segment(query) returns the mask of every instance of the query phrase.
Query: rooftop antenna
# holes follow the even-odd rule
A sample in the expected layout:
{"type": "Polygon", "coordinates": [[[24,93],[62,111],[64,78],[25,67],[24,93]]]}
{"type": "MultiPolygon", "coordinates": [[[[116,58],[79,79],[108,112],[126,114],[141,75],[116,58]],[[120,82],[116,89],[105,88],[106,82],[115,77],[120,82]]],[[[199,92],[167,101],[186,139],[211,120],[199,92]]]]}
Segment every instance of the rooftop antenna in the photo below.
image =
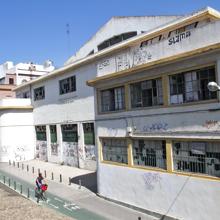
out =
{"type": "Polygon", "coordinates": [[[70,39],[70,25],[68,22],[66,25],[67,42],[67,50],[68,56],[69,58],[71,54],[70,53],[71,42],[70,39]]]}

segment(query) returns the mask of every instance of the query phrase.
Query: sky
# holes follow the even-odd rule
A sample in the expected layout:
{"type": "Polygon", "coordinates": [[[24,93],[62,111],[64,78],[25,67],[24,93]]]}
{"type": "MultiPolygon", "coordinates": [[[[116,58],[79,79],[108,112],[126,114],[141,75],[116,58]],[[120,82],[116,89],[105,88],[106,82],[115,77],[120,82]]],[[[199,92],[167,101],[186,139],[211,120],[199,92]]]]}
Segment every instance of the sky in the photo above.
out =
{"type": "Polygon", "coordinates": [[[185,15],[208,6],[215,8],[216,10],[220,10],[220,0],[155,0],[157,1],[149,0],[0,0],[1,4],[0,23],[1,30],[0,37],[0,64],[8,61],[12,61],[16,64],[22,62],[32,62],[42,64],[48,59],[52,60],[56,68],[63,66],[64,62],[71,56],[87,41],[113,16],[140,16],[163,15],[185,15]]]}

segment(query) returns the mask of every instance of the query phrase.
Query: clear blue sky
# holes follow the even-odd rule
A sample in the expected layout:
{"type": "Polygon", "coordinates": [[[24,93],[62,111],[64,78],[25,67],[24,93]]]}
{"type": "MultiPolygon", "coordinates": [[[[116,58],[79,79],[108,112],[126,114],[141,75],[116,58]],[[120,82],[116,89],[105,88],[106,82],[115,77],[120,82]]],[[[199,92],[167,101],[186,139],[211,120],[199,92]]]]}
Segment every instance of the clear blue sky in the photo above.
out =
{"type": "Polygon", "coordinates": [[[32,61],[32,62],[41,64],[47,59],[53,60],[56,67],[62,66],[69,56],[74,54],[93,34],[113,16],[167,15],[184,15],[207,6],[220,10],[220,0],[131,0],[1,0],[0,25],[1,29],[0,42],[0,65],[9,59],[15,63],[32,61]],[[69,42],[66,31],[66,24],[70,24],[69,42]]]}

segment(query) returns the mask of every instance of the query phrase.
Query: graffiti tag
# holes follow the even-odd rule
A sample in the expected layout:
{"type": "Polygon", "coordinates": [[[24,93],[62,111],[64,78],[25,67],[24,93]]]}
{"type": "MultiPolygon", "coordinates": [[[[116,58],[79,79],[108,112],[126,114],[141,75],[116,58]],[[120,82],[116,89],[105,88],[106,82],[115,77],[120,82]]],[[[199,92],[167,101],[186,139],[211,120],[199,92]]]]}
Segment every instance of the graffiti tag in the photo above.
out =
{"type": "Polygon", "coordinates": [[[219,125],[218,121],[214,120],[205,120],[207,121],[203,124],[203,128],[204,127],[208,129],[210,129],[217,126],[218,128],[219,126],[219,125]]]}
{"type": "Polygon", "coordinates": [[[168,128],[168,124],[163,122],[158,122],[160,123],[152,123],[151,125],[147,125],[143,127],[143,131],[145,132],[160,131],[166,131],[168,128]]]}
{"type": "Polygon", "coordinates": [[[156,184],[159,183],[159,184],[161,188],[161,184],[160,182],[162,178],[161,177],[159,173],[145,173],[143,176],[144,181],[145,185],[148,190],[153,190],[156,184]]]}

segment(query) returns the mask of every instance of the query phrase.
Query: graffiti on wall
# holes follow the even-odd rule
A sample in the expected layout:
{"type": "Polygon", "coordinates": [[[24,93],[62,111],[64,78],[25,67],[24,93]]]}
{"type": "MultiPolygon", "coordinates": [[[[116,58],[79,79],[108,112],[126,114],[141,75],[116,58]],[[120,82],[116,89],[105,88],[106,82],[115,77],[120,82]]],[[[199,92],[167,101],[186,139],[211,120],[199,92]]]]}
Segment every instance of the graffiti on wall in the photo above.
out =
{"type": "Polygon", "coordinates": [[[179,34],[175,35],[175,36],[168,39],[168,45],[171,45],[182,41],[182,40],[187,38],[191,36],[191,32],[189,31],[185,31],[187,32],[183,32],[179,34]]]}
{"type": "Polygon", "coordinates": [[[79,167],[78,166],[78,148],[77,143],[71,142],[63,142],[63,154],[64,164],[65,164],[69,166],[79,167]]]}
{"type": "Polygon", "coordinates": [[[219,122],[215,120],[206,120],[204,124],[202,126],[208,129],[210,129],[214,128],[218,129],[220,126],[219,122]]]}
{"type": "Polygon", "coordinates": [[[27,151],[25,146],[19,146],[14,148],[14,153],[13,151],[14,155],[15,161],[23,161],[27,158],[25,158],[26,151],[27,151]]]}
{"type": "Polygon", "coordinates": [[[51,155],[56,156],[58,156],[58,152],[59,144],[57,143],[51,143],[51,155]]]}
{"type": "Polygon", "coordinates": [[[41,160],[46,161],[48,160],[47,155],[47,142],[45,141],[37,141],[36,146],[36,153],[35,157],[41,160]]]}
{"type": "Polygon", "coordinates": [[[0,146],[0,155],[3,156],[8,156],[9,155],[11,146],[0,146]]]}
{"type": "Polygon", "coordinates": [[[97,69],[99,73],[106,72],[106,71],[110,72],[119,71],[125,70],[148,62],[152,59],[152,54],[146,46],[142,47],[138,46],[135,47],[125,51],[124,52],[117,55],[115,57],[107,58],[104,59],[97,64],[97,69]]]}
{"type": "Polygon", "coordinates": [[[161,189],[161,181],[162,179],[159,173],[144,173],[143,175],[143,179],[146,187],[148,191],[149,190],[153,190],[157,184],[158,185],[159,185],[161,189]]]}
{"type": "Polygon", "coordinates": [[[86,145],[84,146],[85,152],[85,156],[86,160],[94,160],[95,161],[96,160],[95,151],[95,146],[93,145],[86,145]]]}
{"type": "Polygon", "coordinates": [[[18,146],[2,145],[4,146],[0,146],[0,157],[2,158],[4,157],[14,161],[17,162],[26,160],[30,152],[30,149],[26,146],[22,145],[18,146]]]}
{"type": "Polygon", "coordinates": [[[153,123],[149,125],[146,125],[143,127],[143,131],[146,132],[162,131],[167,131],[168,129],[168,124],[164,122],[156,122],[158,123],[153,123]]]}

